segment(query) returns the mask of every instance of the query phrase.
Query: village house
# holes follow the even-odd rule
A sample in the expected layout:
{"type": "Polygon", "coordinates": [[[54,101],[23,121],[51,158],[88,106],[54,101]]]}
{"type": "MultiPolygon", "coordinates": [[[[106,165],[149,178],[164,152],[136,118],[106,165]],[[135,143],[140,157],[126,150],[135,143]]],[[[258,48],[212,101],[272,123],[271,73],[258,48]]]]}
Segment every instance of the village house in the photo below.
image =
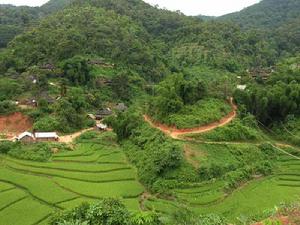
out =
{"type": "Polygon", "coordinates": [[[110,108],[106,108],[101,110],[96,114],[95,118],[96,116],[96,120],[100,120],[104,119],[104,118],[109,116],[113,114],[112,110],[110,108]]]}
{"type": "Polygon", "coordinates": [[[35,141],[35,138],[33,134],[29,132],[26,131],[26,132],[21,133],[20,135],[16,137],[16,140],[24,143],[30,143],[35,141]]]}
{"type": "Polygon", "coordinates": [[[243,91],[247,88],[247,85],[237,85],[237,89],[243,91]]]}
{"type": "Polygon", "coordinates": [[[26,100],[21,100],[17,101],[19,106],[20,105],[31,107],[37,107],[37,101],[34,99],[24,99],[26,100]]]}
{"type": "Polygon", "coordinates": [[[115,108],[117,111],[122,112],[126,111],[128,108],[124,103],[118,103],[115,108]]]}
{"type": "Polygon", "coordinates": [[[272,67],[268,68],[254,68],[247,70],[247,71],[253,79],[258,79],[267,80],[274,71],[274,68],[272,67]]]}
{"type": "Polygon", "coordinates": [[[25,143],[37,142],[41,142],[48,141],[55,142],[59,140],[59,137],[56,132],[38,132],[32,133],[25,131],[27,132],[24,132],[18,136],[16,137],[16,141],[19,141],[25,143]]]}
{"type": "Polygon", "coordinates": [[[93,114],[87,114],[87,117],[93,120],[96,120],[96,116],[93,114]]]}
{"type": "Polygon", "coordinates": [[[35,140],[38,142],[49,141],[58,141],[59,137],[56,132],[37,132],[33,135],[35,136],[35,140]]]}
{"type": "Polygon", "coordinates": [[[96,126],[97,130],[102,131],[103,131],[107,130],[108,126],[106,124],[100,123],[98,124],[96,124],[96,126]]]}

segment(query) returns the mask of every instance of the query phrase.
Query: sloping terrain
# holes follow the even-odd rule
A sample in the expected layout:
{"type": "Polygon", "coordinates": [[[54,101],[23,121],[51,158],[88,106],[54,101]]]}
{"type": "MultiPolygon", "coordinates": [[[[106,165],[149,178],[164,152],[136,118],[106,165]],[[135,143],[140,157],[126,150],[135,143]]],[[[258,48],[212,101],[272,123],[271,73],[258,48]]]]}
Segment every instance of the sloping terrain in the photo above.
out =
{"type": "Polygon", "coordinates": [[[102,140],[102,144],[97,142],[83,143],[78,143],[75,150],[71,152],[62,152],[54,155],[51,161],[46,163],[21,160],[1,156],[0,167],[0,224],[21,224],[25,225],[36,224],[45,224],[51,213],[56,210],[70,209],[85,201],[90,202],[94,202],[105,197],[116,197],[121,198],[125,205],[132,210],[139,210],[139,202],[138,198],[143,191],[143,186],[136,181],[136,171],[126,161],[125,155],[121,150],[118,145],[113,143],[107,144],[102,140]]]}
{"type": "Polygon", "coordinates": [[[23,132],[31,129],[32,127],[32,123],[31,119],[27,116],[26,116],[21,113],[15,113],[5,116],[0,116],[0,133],[1,133],[5,134],[3,135],[14,136],[23,132]]]}

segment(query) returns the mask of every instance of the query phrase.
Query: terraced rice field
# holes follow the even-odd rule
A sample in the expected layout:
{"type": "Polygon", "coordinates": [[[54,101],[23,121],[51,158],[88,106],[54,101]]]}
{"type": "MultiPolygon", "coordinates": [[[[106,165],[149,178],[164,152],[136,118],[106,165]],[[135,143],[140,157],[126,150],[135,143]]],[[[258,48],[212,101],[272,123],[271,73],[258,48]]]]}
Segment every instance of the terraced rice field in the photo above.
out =
{"type": "Polygon", "coordinates": [[[144,190],[143,186],[136,180],[136,170],[126,162],[126,157],[118,146],[113,144],[109,146],[98,141],[97,143],[78,143],[74,152],[64,152],[56,154],[51,161],[46,163],[20,160],[15,159],[5,156],[1,156],[0,165],[0,225],[13,225],[20,224],[24,225],[45,224],[53,211],[73,208],[84,202],[94,202],[105,197],[116,197],[121,199],[130,210],[140,210],[139,205],[139,196],[144,190]]]}
{"type": "Polygon", "coordinates": [[[190,184],[190,187],[173,190],[176,197],[175,201],[170,201],[158,199],[148,199],[145,204],[146,208],[157,211],[170,214],[179,209],[182,204],[186,206],[198,214],[207,214],[214,213],[223,215],[231,222],[237,222],[237,218],[242,218],[254,216],[283,203],[298,201],[300,197],[300,160],[297,160],[285,155],[281,155],[278,160],[278,170],[274,175],[263,178],[259,178],[248,183],[231,193],[226,193],[224,190],[224,184],[221,180],[214,183],[190,184]]]}

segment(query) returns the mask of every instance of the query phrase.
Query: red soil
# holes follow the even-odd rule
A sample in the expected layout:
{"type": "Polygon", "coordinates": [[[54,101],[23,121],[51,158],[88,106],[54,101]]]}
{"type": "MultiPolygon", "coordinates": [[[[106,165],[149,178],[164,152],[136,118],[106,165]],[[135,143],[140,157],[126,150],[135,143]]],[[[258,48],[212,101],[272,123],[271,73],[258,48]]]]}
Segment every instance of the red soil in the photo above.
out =
{"type": "Polygon", "coordinates": [[[231,97],[230,102],[230,103],[232,107],[232,111],[227,115],[220,120],[209,124],[198,127],[187,129],[179,129],[174,126],[170,126],[152,121],[150,117],[148,115],[144,115],[144,120],[150,124],[151,126],[156,128],[160,130],[171,137],[175,139],[180,139],[179,136],[181,136],[179,135],[204,133],[212,130],[218,127],[224,126],[231,122],[236,116],[236,114],[237,106],[233,103],[233,99],[231,97]]]}
{"type": "Polygon", "coordinates": [[[18,134],[23,132],[32,128],[32,123],[31,119],[27,116],[26,116],[19,112],[18,112],[5,116],[0,116],[0,132],[8,137],[12,137],[18,135],[18,134]]]}
{"type": "MultiPolygon", "coordinates": [[[[280,221],[282,225],[297,225],[296,223],[292,222],[291,221],[289,217],[287,216],[279,216],[273,220],[275,225],[275,221],[280,221]]],[[[256,223],[252,225],[263,225],[266,223],[260,222],[256,223]]]]}

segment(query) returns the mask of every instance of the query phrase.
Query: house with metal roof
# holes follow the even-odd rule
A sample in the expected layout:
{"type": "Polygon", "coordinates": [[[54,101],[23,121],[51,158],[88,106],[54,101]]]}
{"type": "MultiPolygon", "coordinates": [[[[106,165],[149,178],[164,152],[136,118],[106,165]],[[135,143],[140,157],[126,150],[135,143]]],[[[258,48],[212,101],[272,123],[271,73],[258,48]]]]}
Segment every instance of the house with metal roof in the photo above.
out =
{"type": "Polygon", "coordinates": [[[37,132],[33,135],[35,136],[35,140],[38,141],[58,141],[59,139],[59,137],[56,132],[37,132]]]}
{"type": "Polygon", "coordinates": [[[109,116],[113,114],[113,112],[110,108],[106,108],[104,109],[103,109],[98,112],[97,112],[96,116],[96,120],[100,120],[104,119],[104,118],[109,116]]]}
{"type": "Polygon", "coordinates": [[[24,132],[17,136],[16,139],[18,141],[26,143],[34,142],[35,140],[35,138],[33,134],[29,132],[25,131],[27,132],[24,132]]]}

